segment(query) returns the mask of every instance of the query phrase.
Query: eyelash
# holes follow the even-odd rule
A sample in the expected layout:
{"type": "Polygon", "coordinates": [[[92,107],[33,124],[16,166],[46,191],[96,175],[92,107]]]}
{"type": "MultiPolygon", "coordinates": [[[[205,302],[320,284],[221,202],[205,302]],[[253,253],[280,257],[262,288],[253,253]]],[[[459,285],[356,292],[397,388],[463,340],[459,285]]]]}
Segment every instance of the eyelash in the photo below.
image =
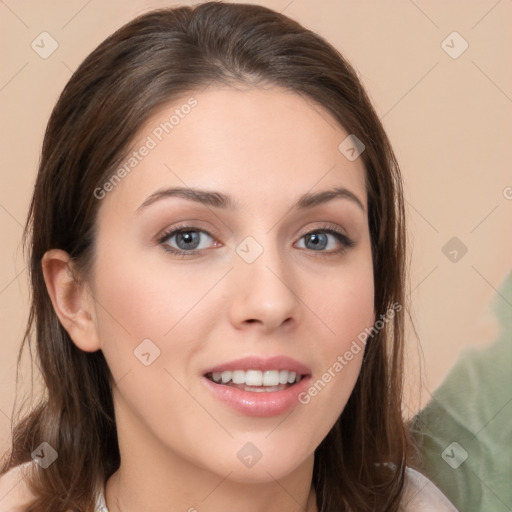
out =
{"type": "MultiPolygon", "coordinates": [[[[158,242],[166,252],[170,253],[182,258],[197,255],[206,250],[204,249],[184,251],[172,248],[165,242],[178,233],[191,231],[204,233],[214,240],[214,238],[209,232],[192,225],[180,225],[171,229],[163,234],[158,238],[158,242]]],[[[355,242],[340,231],[331,225],[325,225],[308,232],[302,235],[300,239],[312,234],[325,233],[333,235],[341,244],[341,248],[333,251],[318,251],[310,250],[315,256],[324,256],[328,257],[342,254],[355,245],[355,242]]]]}

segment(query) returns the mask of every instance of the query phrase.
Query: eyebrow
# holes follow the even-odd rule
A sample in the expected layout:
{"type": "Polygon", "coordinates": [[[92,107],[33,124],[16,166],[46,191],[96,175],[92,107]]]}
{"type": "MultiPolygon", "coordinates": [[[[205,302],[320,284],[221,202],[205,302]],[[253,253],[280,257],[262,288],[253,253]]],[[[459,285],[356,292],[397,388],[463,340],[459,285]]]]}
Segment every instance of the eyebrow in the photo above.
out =
{"type": "MultiPolygon", "coordinates": [[[[210,207],[233,210],[240,210],[240,205],[230,196],[220,192],[196,188],[182,187],[176,187],[156,191],[152,194],[137,208],[136,213],[138,213],[145,208],[154,203],[160,200],[172,197],[177,197],[203,204],[210,207]]],[[[334,187],[331,189],[316,193],[307,193],[299,197],[292,207],[292,209],[303,210],[315,207],[326,203],[337,198],[349,200],[358,206],[365,213],[365,208],[362,202],[354,193],[347,189],[342,187],[334,187]]]]}

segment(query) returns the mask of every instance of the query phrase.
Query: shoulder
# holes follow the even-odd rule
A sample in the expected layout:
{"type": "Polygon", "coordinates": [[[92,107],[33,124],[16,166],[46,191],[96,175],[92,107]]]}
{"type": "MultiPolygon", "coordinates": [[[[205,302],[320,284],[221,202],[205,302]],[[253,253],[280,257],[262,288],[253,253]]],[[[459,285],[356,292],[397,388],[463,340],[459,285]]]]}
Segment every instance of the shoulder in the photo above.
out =
{"type": "Polygon", "coordinates": [[[426,477],[414,469],[407,467],[405,480],[404,493],[401,502],[401,509],[405,512],[458,512],[454,506],[435,484],[426,477]]]}
{"type": "Polygon", "coordinates": [[[96,498],[95,508],[95,512],[109,512],[106,506],[104,494],[104,488],[102,488],[98,490],[96,498]]]}
{"type": "Polygon", "coordinates": [[[0,475],[0,510],[3,512],[27,512],[35,501],[35,497],[32,493],[27,482],[27,478],[31,468],[32,461],[13,467],[6,472],[0,475]]]}

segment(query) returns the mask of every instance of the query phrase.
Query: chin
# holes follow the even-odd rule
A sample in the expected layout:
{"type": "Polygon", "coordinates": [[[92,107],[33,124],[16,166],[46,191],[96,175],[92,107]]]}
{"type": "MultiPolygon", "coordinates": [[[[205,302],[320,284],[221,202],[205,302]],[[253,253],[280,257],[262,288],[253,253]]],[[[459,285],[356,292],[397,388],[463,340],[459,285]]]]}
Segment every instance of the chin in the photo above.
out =
{"type": "Polygon", "coordinates": [[[228,479],[235,482],[250,484],[257,484],[270,483],[283,478],[297,470],[303,465],[308,463],[313,464],[313,454],[308,455],[307,453],[301,454],[296,450],[297,446],[305,446],[302,443],[296,446],[288,445],[287,447],[288,453],[283,453],[282,448],[268,446],[260,451],[251,443],[247,442],[237,449],[234,457],[230,457],[219,464],[214,466],[211,470],[222,475],[223,477],[229,474],[228,479]]]}

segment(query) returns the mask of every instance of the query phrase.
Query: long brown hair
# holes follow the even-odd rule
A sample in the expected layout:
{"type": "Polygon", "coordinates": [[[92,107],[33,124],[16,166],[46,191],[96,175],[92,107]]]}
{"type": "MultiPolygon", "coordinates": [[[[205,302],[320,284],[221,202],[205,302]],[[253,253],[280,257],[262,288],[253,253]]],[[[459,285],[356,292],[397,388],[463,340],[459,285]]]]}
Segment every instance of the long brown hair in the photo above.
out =
{"type": "Polygon", "coordinates": [[[86,277],[94,262],[96,214],[100,203],[93,192],[113,175],[142,124],[165,104],[184,94],[212,84],[279,85],[293,91],[327,109],[347,132],[354,135],[366,145],[362,157],[366,172],[369,224],[374,272],[376,319],[388,318],[384,326],[368,337],[361,372],[345,409],[315,452],[313,480],[320,512],[397,510],[404,482],[404,472],[411,446],[402,415],[404,320],[404,306],[405,262],[405,232],[403,194],[399,167],[386,134],[354,69],[331,44],[286,16],[258,5],[209,2],[195,6],[161,9],[140,16],[113,33],[88,56],[69,80],[52,112],[44,138],[40,165],[25,231],[25,242],[29,251],[32,298],[28,324],[21,350],[33,341],[46,390],[38,405],[13,426],[12,446],[2,471],[31,459],[31,452],[44,440],[58,451],[58,460],[44,471],[37,468],[31,485],[39,498],[37,511],[91,510],[94,495],[120,465],[112,395],[112,377],[102,352],[86,353],[76,347],[56,316],[43,279],[41,261],[45,252],[55,247],[68,252],[81,276],[86,277]],[[389,319],[390,309],[396,313],[389,319]]]}

